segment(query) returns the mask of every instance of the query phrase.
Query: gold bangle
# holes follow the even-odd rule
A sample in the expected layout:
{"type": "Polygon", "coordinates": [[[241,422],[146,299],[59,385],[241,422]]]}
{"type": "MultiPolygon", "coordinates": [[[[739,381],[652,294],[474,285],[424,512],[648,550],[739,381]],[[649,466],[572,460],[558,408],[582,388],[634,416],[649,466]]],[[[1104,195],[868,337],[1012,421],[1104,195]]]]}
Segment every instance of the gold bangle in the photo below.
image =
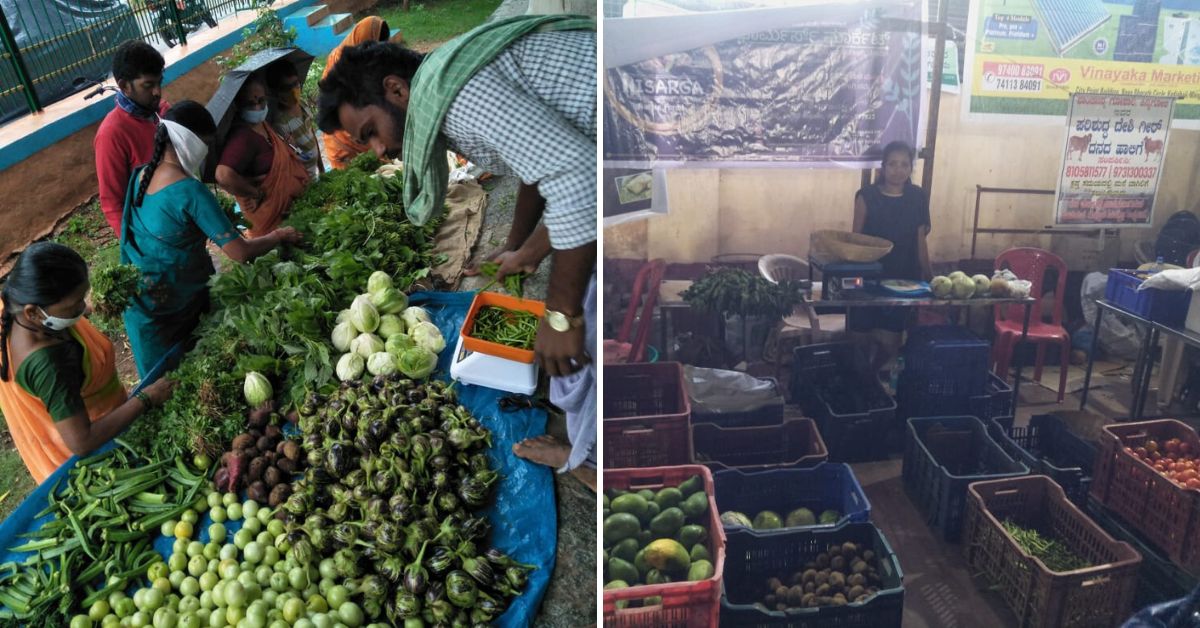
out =
{"type": "Polygon", "coordinates": [[[143,391],[137,391],[134,395],[134,397],[143,403],[144,407],[148,409],[153,407],[153,404],[149,396],[143,391]]]}

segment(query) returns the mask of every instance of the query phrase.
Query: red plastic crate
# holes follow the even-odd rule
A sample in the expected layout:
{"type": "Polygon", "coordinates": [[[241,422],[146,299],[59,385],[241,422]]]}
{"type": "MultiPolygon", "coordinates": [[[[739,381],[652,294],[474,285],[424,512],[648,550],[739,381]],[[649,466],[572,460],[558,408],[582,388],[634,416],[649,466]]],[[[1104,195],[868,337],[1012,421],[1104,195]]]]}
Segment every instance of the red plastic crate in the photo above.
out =
{"type": "Polygon", "coordinates": [[[709,628],[717,625],[726,551],[726,538],[715,502],[715,490],[712,475],[708,468],[701,465],[683,465],[682,466],[622,469],[606,469],[603,473],[603,488],[628,490],[657,489],[667,486],[676,486],[694,475],[699,475],[703,480],[709,503],[707,518],[709,553],[713,557],[714,577],[698,582],[682,582],[658,585],[643,585],[603,592],[603,625],[607,628],[709,628]],[[616,602],[624,600],[638,600],[659,595],[663,602],[658,606],[617,609],[616,602]]]}
{"type": "Polygon", "coordinates": [[[689,464],[691,451],[690,404],[685,385],[682,365],[675,362],[615,364],[604,366],[605,390],[603,404],[604,464],[606,468],[655,467],[689,464]]]}
{"type": "Polygon", "coordinates": [[[1022,628],[1085,628],[1119,625],[1128,617],[1136,588],[1141,556],[1128,544],[1114,539],[1070,501],[1061,487],[1047,476],[1036,475],[972,483],[969,487],[963,536],[966,558],[972,572],[983,575],[1018,617],[1022,628]],[[1006,519],[1056,538],[1093,566],[1064,572],[1052,571],[1022,548],[1001,524],[1006,519]]]}
{"type": "Polygon", "coordinates": [[[1100,447],[1091,488],[1091,495],[1108,510],[1164,552],[1175,563],[1185,567],[1200,567],[1200,491],[1183,488],[1161,474],[1152,467],[1125,450],[1125,446],[1136,447],[1149,438],[1162,442],[1174,437],[1189,443],[1192,453],[1200,453],[1200,438],[1194,430],[1180,421],[1165,419],[1161,420],[1106,425],[1102,428],[1100,447]]]}

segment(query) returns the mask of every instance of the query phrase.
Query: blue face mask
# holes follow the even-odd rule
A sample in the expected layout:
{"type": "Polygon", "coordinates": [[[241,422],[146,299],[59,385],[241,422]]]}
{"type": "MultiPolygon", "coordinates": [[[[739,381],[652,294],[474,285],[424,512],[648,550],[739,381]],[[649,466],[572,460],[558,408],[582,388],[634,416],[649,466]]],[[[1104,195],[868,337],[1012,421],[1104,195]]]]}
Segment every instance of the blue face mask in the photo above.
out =
{"type": "Polygon", "coordinates": [[[259,124],[265,121],[267,117],[269,108],[265,107],[260,110],[255,110],[245,109],[241,111],[241,118],[246,122],[250,124],[259,124]]]}

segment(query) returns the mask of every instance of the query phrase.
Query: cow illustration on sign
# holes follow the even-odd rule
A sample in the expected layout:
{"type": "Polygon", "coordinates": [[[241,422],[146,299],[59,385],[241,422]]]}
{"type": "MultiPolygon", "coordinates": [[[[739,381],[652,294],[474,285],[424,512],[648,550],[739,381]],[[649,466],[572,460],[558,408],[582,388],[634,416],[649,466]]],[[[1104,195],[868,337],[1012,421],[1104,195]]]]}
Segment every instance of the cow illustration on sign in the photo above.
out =
{"type": "Polygon", "coordinates": [[[1087,151],[1092,139],[1092,134],[1090,133],[1080,136],[1071,136],[1069,139],[1067,158],[1069,159],[1071,153],[1078,151],[1079,153],[1079,160],[1082,161],[1084,155],[1087,151]]]}
{"type": "Polygon", "coordinates": [[[1157,155],[1158,160],[1161,161],[1163,148],[1163,141],[1151,139],[1148,135],[1143,140],[1144,154],[1144,161],[1148,161],[1149,157],[1152,153],[1157,155]]]}

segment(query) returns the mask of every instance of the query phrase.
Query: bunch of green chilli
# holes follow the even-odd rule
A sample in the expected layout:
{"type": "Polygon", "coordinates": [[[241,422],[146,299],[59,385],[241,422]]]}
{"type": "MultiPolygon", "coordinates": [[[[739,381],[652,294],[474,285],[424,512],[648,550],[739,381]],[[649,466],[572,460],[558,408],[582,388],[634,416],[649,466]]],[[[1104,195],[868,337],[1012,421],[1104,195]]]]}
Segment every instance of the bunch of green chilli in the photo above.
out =
{"type": "Polygon", "coordinates": [[[141,579],[150,563],[162,560],[151,544],[164,522],[177,518],[204,496],[207,483],[203,473],[194,472],[178,458],[149,463],[119,438],[114,448],[82,459],[70,471],[60,492],[61,479],[48,496],[49,505],[36,516],[54,515],[41,528],[21,535],[25,542],[7,549],[12,552],[32,552],[26,559],[0,564],[0,620],[18,621],[27,626],[67,626],[74,611],[84,609],[141,579]]]}
{"type": "Polygon", "coordinates": [[[758,316],[777,318],[790,314],[795,306],[803,303],[803,292],[794,282],[784,281],[775,284],[758,275],[740,269],[725,267],[711,270],[681,294],[685,302],[698,309],[729,315],[758,316]]]}
{"type": "Polygon", "coordinates": [[[535,342],[540,319],[535,315],[529,312],[493,306],[488,306],[480,309],[476,316],[470,333],[472,337],[525,350],[532,350],[535,342]]]}
{"type": "Polygon", "coordinates": [[[1072,571],[1089,567],[1090,563],[1071,550],[1066,544],[1056,539],[1045,536],[1034,529],[1024,527],[1006,518],[1002,523],[1003,527],[1026,552],[1039,559],[1051,570],[1057,572],[1072,571]]]}
{"type": "Polygon", "coordinates": [[[394,374],[377,376],[368,382],[346,381],[328,397],[312,394],[299,409],[303,445],[309,467],[284,506],[292,552],[302,563],[332,559],[339,577],[360,579],[361,607],[372,621],[384,617],[393,625],[460,625],[485,624],[497,619],[525,586],[530,566],[522,565],[495,548],[486,548],[491,526],[477,510],[486,505],[500,476],[490,466],[486,452],[492,434],[457,403],[451,383],[435,381],[419,382],[394,374]]]}

